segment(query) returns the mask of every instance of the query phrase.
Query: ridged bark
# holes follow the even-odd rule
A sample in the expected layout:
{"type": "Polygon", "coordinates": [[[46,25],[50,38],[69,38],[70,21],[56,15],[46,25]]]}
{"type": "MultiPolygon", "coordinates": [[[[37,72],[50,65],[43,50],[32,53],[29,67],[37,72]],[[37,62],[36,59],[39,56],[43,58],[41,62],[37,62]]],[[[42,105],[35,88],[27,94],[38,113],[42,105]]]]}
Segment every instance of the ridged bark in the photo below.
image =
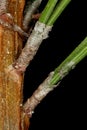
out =
{"type": "MultiPolygon", "coordinates": [[[[23,75],[21,74],[17,74],[17,76],[14,72],[14,75],[10,75],[12,74],[6,70],[8,70],[8,66],[12,64],[16,59],[21,51],[22,47],[22,40],[18,33],[13,31],[6,28],[1,25],[0,26],[0,130],[27,130],[28,128],[28,118],[24,116],[22,109],[22,103],[23,95],[22,91],[23,81],[23,75]],[[16,79],[16,80],[13,79],[17,78],[16,79]]],[[[22,19],[23,11],[25,0],[8,0],[9,4],[8,11],[13,17],[14,18],[14,22],[21,27],[22,25],[22,19]]]]}

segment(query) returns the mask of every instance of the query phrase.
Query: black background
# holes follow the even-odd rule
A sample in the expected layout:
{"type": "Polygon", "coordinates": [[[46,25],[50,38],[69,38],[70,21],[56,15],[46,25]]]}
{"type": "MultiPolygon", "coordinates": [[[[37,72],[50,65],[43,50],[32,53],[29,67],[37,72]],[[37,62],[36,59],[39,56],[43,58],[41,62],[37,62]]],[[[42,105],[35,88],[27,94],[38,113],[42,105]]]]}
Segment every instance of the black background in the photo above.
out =
{"type": "MultiPolygon", "coordinates": [[[[25,102],[28,97],[30,97],[35,90],[42,81],[46,78],[50,71],[54,70],[69,54],[86,36],[87,34],[87,9],[86,0],[72,0],[71,2],[65,10],[58,19],[54,25],[51,32],[49,34],[49,38],[43,41],[36,55],[30,65],[27,69],[25,74],[24,89],[24,100],[25,102]]],[[[53,90],[55,91],[50,92],[44,99],[36,108],[32,117],[30,120],[31,124],[30,125],[30,129],[28,130],[36,130],[34,129],[41,130],[52,129],[56,130],[56,129],[60,130],[65,129],[79,129],[79,128],[83,129],[87,129],[87,125],[86,119],[87,121],[87,113],[86,115],[87,106],[86,108],[87,100],[86,102],[87,96],[86,92],[87,84],[87,57],[86,57],[78,64],[74,70],[70,71],[70,72],[62,81],[58,87],[53,90]]],[[[41,8],[45,5],[46,1],[47,0],[43,0],[42,5],[41,3],[41,8]]]]}

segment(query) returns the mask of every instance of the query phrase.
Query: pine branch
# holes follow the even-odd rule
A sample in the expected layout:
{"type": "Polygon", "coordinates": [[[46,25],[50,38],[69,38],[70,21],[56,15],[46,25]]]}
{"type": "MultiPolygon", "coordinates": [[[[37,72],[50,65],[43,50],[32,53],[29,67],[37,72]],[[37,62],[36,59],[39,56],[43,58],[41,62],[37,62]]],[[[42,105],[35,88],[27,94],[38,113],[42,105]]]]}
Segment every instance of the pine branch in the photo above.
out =
{"type": "Polygon", "coordinates": [[[75,68],[75,67],[83,58],[87,56],[87,36],[74,50],[59,66],[52,72],[48,75],[48,77],[42,82],[44,83],[41,83],[37,89],[33,94],[26,102],[24,105],[24,110],[25,114],[29,116],[29,118],[31,117],[33,112],[36,107],[51,90],[52,92],[54,88],[58,86],[60,82],[71,70],[75,68]]]}
{"type": "MultiPolygon", "coordinates": [[[[13,66],[18,72],[23,73],[26,69],[28,65],[29,65],[31,61],[34,57],[37,52],[37,51],[43,40],[47,38],[49,33],[50,30],[51,32],[52,27],[56,20],[54,20],[50,26],[48,25],[47,24],[48,18],[50,21],[50,15],[54,12],[54,8],[56,5],[58,0],[52,1],[53,0],[49,0],[39,19],[36,23],[34,28],[29,38],[28,39],[26,44],[22,51],[22,52],[19,57],[13,64],[13,66]],[[50,11],[47,10],[49,10],[48,6],[49,8],[50,6],[50,11]],[[44,16],[44,20],[43,18],[44,16]],[[47,22],[46,20],[47,18],[47,22]]],[[[63,6],[66,7],[70,1],[71,0],[66,0],[66,3],[65,1],[63,5],[63,1],[60,5],[63,7],[63,6]]],[[[59,17],[59,15],[58,11],[56,17],[56,19],[58,15],[59,17]]],[[[62,13],[62,11],[66,8],[62,8],[64,9],[60,12],[62,13]]],[[[55,12],[54,15],[56,12],[55,10],[55,12]]]]}
{"type": "Polygon", "coordinates": [[[29,7],[26,8],[28,8],[26,13],[24,17],[23,24],[23,29],[26,30],[28,29],[28,26],[32,18],[32,16],[35,12],[39,6],[41,4],[42,0],[34,0],[33,2],[29,3],[29,7]]]}
{"type": "MultiPolygon", "coordinates": [[[[16,130],[20,130],[18,129],[24,130],[25,124],[27,117],[23,116],[22,105],[22,89],[23,75],[15,75],[15,71],[13,72],[14,76],[14,77],[11,77],[12,71],[6,73],[6,71],[9,65],[12,64],[16,57],[18,57],[19,53],[21,52],[22,46],[22,40],[18,34],[18,33],[13,31],[2,25],[0,25],[0,130],[11,130],[15,129],[16,130]],[[16,76],[17,77],[16,80],[17,81],[13,80],[15,77],[16,76]]],[[[21,28],[22,17],[24,5],[24,0],[0,0],[0,11],[4,10],[3,11],[3,13],[0,12],[0,19],[4,21],[4,25],[6,23],[11,25],[11,20],[7,15],[8,13],[13,15],[13,19],[17,25],[19,25],[21,28]],[[7,5],[8,3],[8,7],[7,5]]],[[[28,130],[27,128],[26,130],[28,130]]]]}
{"type": "Polygon", "coordinates": [[[0,15],[1,15],[7,12],[8,2],[8,0],[0,0],[0,15]]]}
{"type": "MultiPolygon", "coordinates": [[[[58,13],[58,10],[60,7],[56,9],[57,11],[54,10],[54,8],[55,8],[58,1],[59,0],[51,1],[53,0],[49,0],[39,19],[36,23],[34,28],[29,38],[28,39],[26,44],[17,60],[11,65],[10,64],[6,70],[6,73],[10,73],[11,76],[9,77],[15,82],[16,82],[16,78],[18,78],[21,73],[25,72],[25,71],[27,67],[30,63],[30,62],[33,58],[37,52],[37,51],[43,40],[47,38],[49,33],[50,30],[51,32],[52,27],[56,20],[65,8],[64,8],[60,11],[58,13]],[[50,22],[51,14],[55,14],[54,17],[56,14],[56,19],[54,19],[50,26],[48,25],[47,24],[49,20],[50,22]],[[50,9],[48,8],[49,6],[50,8],[50,9]],[[43,18],[44,16],[44,20],[43,18]]],[[[36,91],[38,92],[35,92],[33,98],[34,96],[34,99],[30,104],[35,101],[36,102],[32,108],[30,105],[30,109],[32,109],[28,111],[31,111],[27,113],[31,113],[31,112],[44,97],[45,96],[46,96],[49,91],[53,90],[53,88],[49,87],[51,85],[50,82],[49,82],[55,73],[53,72],[54,73],[50,73],[47,79],[40,85],[39,90],[36,91]],[[42,88],[44,87],[42,86],[48,86],[46,87],[42,88]],[[36,93],[40,93],[41,94],[38,94],[36,93]],[[36,96],[37,94],[37,98],[36,96]]],[[[61,5],[60,3],[61,7],[66,7],[70,1],[71,0],[66,0],[65,5],[62,1],[61,5]]],[[[26,110],[24,111],[27,111],[27,109],[25,106],[26,110]]],[[[15,26],[16,28],[18,27],[16,26],[15,26]]],[[[55,84],[52,85],[55,86],[55,84]]],[[[34,3],[36,2],[35,0],[34,3]]],[[[41,2],[40,0],[39,3],[41,2]]],[[[20,83],[20,78],[19,81],[20,83]]],[[[20,30],[19,32],[21,32],[20,30]]],[[[36,8],[36,5],[35,6],[36,8]]]]}
{"type": "Polygon", "coordinates": [[[35,26],[29,38],[28,38],[27,42],[20,55],[18,59],[13,63],[13,67],[19,72],[24,72],[29,64],[30,64],[31,61],[35,55],[39,47],[43,40],[44,38],[45,40],[48,36],[49,31],[51,31],[52,26],[47,26],[44,24],[38,21],[35,26]]]}
{"type": "Polygon", "coordinates": [[[26,102],[24,105],[24,112],[27,116],[28,114],[29,119],[31,117],[34,111],[34,110],[36,107],[42,100],[50,91],[52,91],[55,86],[54,84],[53,87],[50,87],[50,80],[52,79],[54,72],[51,72],[47,78],[42,82],[44,83],[41,83],[37,89],[33,94],[26,102]]]}

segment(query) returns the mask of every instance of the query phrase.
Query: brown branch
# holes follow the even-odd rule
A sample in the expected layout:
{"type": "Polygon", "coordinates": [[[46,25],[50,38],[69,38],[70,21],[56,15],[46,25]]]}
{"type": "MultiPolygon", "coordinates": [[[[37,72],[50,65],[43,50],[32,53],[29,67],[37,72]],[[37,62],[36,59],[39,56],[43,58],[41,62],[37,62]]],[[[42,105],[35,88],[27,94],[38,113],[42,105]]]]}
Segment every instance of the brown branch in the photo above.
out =
{"type": "Polygon", "coordinates": [[[23,36],[28,37],[29,35],[20,28],[22,27],[20,27],[15,23],[12,15],[10,15],[12,14],[7,12],[9,12],[8,9],[8,2],[9,4],[10,0],[0,0],[0,23],[2,26],[14,31],[18,32],[19,34],[23,36]]]}
{"type": "Polygon", "coordinates": [[[1,15],[0,16],[0,23],[2,26],[14,31],[19,33],[19,34],[23,36],[28,37],[29,35],[21,29],[18,25],[14,23],[12,15],[9,13],[5,13],[1,15]]]}
{"type": "MultiPolygon", "coordinates": [[[[8,66],[13,63],[13,62],[18,56],[21,51],[22,47],[22,40],[21,38],[16,31],[14,32],[13,30],[9,29],[1,24],[0,25],[0,130],[28,130],[28,124],[30,123],[26,123],[29,121],[27,117],[27,116],[24,115],[22,108],[22,101],[23,95],[22,91],[23,81],[23,74],[20,74],[16,72],[12,66],[8,66]]],[[[8,16],[7,14],[10,13],[13,17],[14,18],[13,21],[18,25],[21,27],[24,4],[24,1],[26,0],[0,0],[0,17],[3,22],[4,20],[4,23],[11,25],[11,20],[8,16]],[[8,4],[8,8],[7,9],[7,4],[8,4]],[[9,2],[9,5],[8,3],[9,2]]]]}

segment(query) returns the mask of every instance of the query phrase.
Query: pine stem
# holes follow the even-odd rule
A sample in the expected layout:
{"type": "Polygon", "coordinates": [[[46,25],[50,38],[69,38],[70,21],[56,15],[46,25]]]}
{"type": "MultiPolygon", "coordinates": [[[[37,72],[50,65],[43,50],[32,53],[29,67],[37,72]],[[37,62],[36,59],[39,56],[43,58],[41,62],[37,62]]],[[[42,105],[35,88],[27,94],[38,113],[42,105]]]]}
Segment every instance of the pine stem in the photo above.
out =
{"type": "Polygon", "coordinates": [[[26,102],[24,105],[24,113],[29,116],[29,119],[31,117],[34,111],[34,110],[36,107],[48,93],[53,90],[53,87],[50,87],[50,81],[52,77],[54,72],[51,72],[47,78],[42,82],[44,83],[41,83],[37,89],[33,94],[26,102]]]}
{"type": "Polygon", "coordinates": [[[38,21],[36,22],[38,23],[36,23],[34,28],[29,38],[28,38],[27,42],[20,55],[18,59],[13,63],[13,67],[19,72],[21,72],[21,73],[25,71],[27,67],[30,63],[31,61],[34,57],[37,52],[37,51],[43,40],[44,38],[45,40],[48,36],[50,30],[51,32],[52,26],[46,26],[45,24],[38,21]]]}
{"type": "MultiPolygon", "coordinates": [[[[11,71],[8,70],[8,66],[13,63],[13,62],[18,56],[21,51],[22,47],[22,40],[18,34],[17,32],[12,31],[1,25],[0,26],[0,130],[20,130],[18,129],[24,130],[25,125],[26,121],[25,116],[23,116],[22,106],[23,90],[22,92],[23,80],[23,75],[17,74],[14,70],[10,68],[11,71]],[[14,80],[15,78],[16,76],[16,80],[14,80]]],[[[8,2],[8,9],[3,11],[7,11],[3,13],[5,14],[9,12],[10,13],[11,13],[14,18],[14,22],[21,27],[23,11],[24,7],[25,0],[0,0],[0,5],[2,5],[1,7],[6,7],[4,2],[8,2]]],[[[26,127],[28,126],[27,124],[26,127]]],[[[3,9],[5,8],[1,8],[3,9]]],[[[27,128],[26,130],[28,130],[27,128]]]]}
{"type": "MultiPolygon", "coordinates": [[[[45,40],[48,36],[50,30],[51,32],[52,26],[53,25],[48,26],[50,25],[47,25],[47,21],[52,13],[56,4],[59,1],[57,0],[49,0],[46,6],[39,19],[35,25],[35,26],[29,38],[28,39],[26,44],[22,51],[22,52],[19,57],[15,62],[14,64],[13,62],[13,66],[17,71],[22,72],[24,72],[29,64],[30,64],[30,62],[34,57],[39,47],[43,40],[44,38],[45,40]]],[[[63,5],[63,2],[60,4],[59,9],[63,8],[64,10],[64,8],[67,4],[68,2],[69,4],[70,0],[65,0],[66,2],[65,1],[63,5]]],[[[58,15],[58,13],[57,15],[58,11],[54,11],[55,14],[56,12],[56,16],[58,15]]],[[[52,25],[54,23],[56,19],[55,19],[53,23],[52,21],[52,25]]]]}
{"type": "Polygon", "coordinates": [[[0,0],[0,15],[2,15],[2,14],[7,12],[8,0],[0,0]]]}
{"type": "Polygon", "coordinates": [[[23,24],[23,29],[26,30],[28,29],[28,26],[32,18],[32,16],[35,12],[39,6],[41,4],[42,0],[34,0],[33,3],[29,4],[29,6],[26,13],[24,17],[23,24]]]}
{"type": "Polygon", "coordinates": [[[47,78],[42,82],[44,83],[41,83],[37,89],[33,94],[26,102],[24,105],[24,110],[25,114],[29,116],[30,117],[31,117],[33,112],[36,107],[43,99],[46,95],[56,87],[57,87],[62,79],[68,74],[70,70],[74,69],[75,66],[86,56],[87,56],[87,36],[76,48],[61,64],[52,72],[51,71],[47,78]]]}

